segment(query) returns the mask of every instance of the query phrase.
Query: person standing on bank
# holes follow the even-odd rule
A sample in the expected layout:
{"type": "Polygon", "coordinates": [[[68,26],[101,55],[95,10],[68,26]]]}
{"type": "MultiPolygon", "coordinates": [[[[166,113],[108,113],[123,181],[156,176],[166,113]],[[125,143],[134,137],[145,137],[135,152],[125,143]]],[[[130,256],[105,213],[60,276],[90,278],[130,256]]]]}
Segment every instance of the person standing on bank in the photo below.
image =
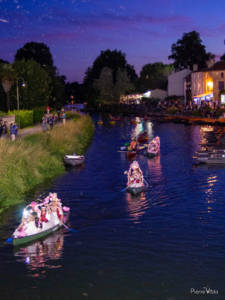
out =
{"type": "Polygon", "coordinates": [[[64,126],[66,122],[66,115],[64,109],[62,109],[61,116],[61,118],[62,120],[64,126]]]}

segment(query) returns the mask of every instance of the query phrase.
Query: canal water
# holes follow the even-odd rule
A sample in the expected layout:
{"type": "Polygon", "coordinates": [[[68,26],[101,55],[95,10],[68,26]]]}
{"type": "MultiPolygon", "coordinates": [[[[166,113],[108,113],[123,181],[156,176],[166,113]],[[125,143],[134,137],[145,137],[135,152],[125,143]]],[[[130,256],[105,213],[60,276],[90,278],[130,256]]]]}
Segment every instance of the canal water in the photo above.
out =
{"type": "Polygon", "coordinates": [[[97,125],[93,142],[87,153],[84,167],[71,169],[65,174],[55,180],[51,186],[37,191],[43,196],[50,191],[58,193],[64,204],[71,207],[70,227],[77,230],[75,233],[64,229],[57,232],[43,240],[21,248],[15,249],[3,243],[19,222],[22,209],[22,205],[8,211],[3,215],[0,227],[0,299],[27,299],[56,300],[60,299],[77,300],[84,299],[99,300],[200,299],[205,295],[207,299],[225,299],[225,168],[197,166],[193,165],[193,156],[200,144],[222,142],[223,133],[218,135],[215,128],[204,126],[188,126],[177,124],[150,122],[143,122],[133,126],[126,119],[113,125],[105,124],[101,126],[97,125]],[[161,152],[159,156],[151,160],[140,154],[137,158],[149,186],[147,192],[139,197],[133,198],[123,190],[126,184],[126,177],[123,173],[130,167],[125,154],[117,151],[120,147],[142,128],[146,129],[151,139],[158,135],[161,139],[161,152]]]}

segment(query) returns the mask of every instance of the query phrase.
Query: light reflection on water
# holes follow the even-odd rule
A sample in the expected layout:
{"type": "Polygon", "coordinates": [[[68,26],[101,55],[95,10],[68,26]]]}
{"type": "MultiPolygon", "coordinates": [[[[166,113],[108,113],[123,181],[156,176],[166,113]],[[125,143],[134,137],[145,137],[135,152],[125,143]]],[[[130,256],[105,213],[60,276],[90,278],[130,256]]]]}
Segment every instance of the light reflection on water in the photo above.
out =
{"type": "Polygon", "coordinates": [[[63,251],[64,238],[64,234],[62,230],[53,233],[44,239],[38,240],[28,245],[22,246],[14,250],[14,254],[17,261],[21,262],[26,264],[28,269],[30,272],[30,276],[36,278],[41,276],[43,277],[47,269],[55,269],[62,268],[62,265],[60,259],[62,255],[63,251]]]}

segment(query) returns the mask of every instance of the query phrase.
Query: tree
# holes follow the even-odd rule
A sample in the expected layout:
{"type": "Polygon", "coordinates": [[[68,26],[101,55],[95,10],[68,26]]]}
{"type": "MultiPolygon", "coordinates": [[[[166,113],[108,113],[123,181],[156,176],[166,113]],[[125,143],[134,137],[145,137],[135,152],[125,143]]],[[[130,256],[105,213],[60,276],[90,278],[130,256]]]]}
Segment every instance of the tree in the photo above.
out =
{"type": "Polygon", "coordinates": [[[221,61],[225,61],[225,52],[220,58],[221,61]]]}
{"type": "Polygon", "coordinates": [[[131,82],[127,74],[127,72],[126,70],[122,70],[122,72],[119,68],[117,71],[116,78],[116,82],[114,86],[114,100],[117,102],[119,102],[120,98],[120,96],[128,93],[134,91],[134,86],[131,82]]]}
{"type": "Polygon", "coordinates": [[[28,60],[33,60],[40,64],[42,67],[53,68],[54,68],[53,60],[52,55],[48,46],[43,43],[34,42],[30,42],[25,44],[22,48],[18,49],[15,56],[15,61],[23,60],[27,61],[28,60]]]}
{"type": "Polygon", "coordinates": [[[144,65],[140,73],[139,86],[139,88],[140,92],[144,92],[150,89],[162,89],[166,90],[167,88],[168,75],[173,69],[173,65],[168,65],[161,62],[156,62],[156,63],[144,65]]]}
{"type": "Polygon", "coordinates": [[[94,84],[95,80],[99,79],[103,68],[107,67],[107,68],[111,69],[112,73],[112,77],[113,85],[115,85],[116,81],[116,75],[118,70],[120,69],[121,71],[126,70],[128,78],[133,84],[137,78],[137,76],[133,66],[129,65],[126,60],[125,54],[120,51],[116,50],[112,51],[108,49],[109,50],[101,51],[100,55],[96,58],[92,66],[87,69],[83,82],[86,90],[86,98],[90,104],[91,101],[93,104],[98,97],[98,90],[96,90],[96,84],[94,87],[94,84]]]}
{"type": "Polygon", "coordinates": [[[203,68],[207,66],[207,61],[215,57],[212,53],[207,53],[201,39],[200,38],[200,34],[195,31],[191,31],[193,32],[185,33],[183,34],[182,39],[178,39],[176,43],[172,44],[171,49],[172,54],[167,58],[175,60],[174,61],[173,65],[176,70],[181,70],[187,68],[191,68],[189,69],[193,70],[193,66],[194,64],[198,65],[199,68],[203,68]]]}
{"type": "Polygon", "coordinates": [[[38,107],[47,105],[51,94],[51,79],[47,73],[36,61],[32,60],[22,60],[14,62],[14,67],[17,73],[17,78],[23,80],[25,84],[24,88],[20,88],[20,107],[24,109],[31,109],[35,107],[38,107]]]}
{"type": "Polygon", "coordinates": [[[16,78],[16,73],[12,65],[7,63],[4,63],[0,64],[0,75],[2,86],[6,94],[7,98],[7,109],[9,112],[10,108],[10,93],[11,89],[15,82],[16,78]]]}
{"type": "Polygon", "coordinates": [[[101,72],[99,78],[94,81],[94,86],[99,92],[99,102],[104,103],[109,103],[113,101],[113,74],[111,69],[107,67],[104,67],[101,72]]]}

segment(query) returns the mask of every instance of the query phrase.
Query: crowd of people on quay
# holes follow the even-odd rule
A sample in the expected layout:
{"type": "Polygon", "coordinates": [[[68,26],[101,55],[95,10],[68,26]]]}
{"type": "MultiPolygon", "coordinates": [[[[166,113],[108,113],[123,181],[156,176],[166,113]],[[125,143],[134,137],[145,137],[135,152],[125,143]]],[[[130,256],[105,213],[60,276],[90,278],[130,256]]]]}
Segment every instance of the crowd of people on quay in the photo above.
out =
{"type": "Polygon", "coordinates": [[[197,103],[195,102],[191,102],[184,104],[184,101],[182,101],[174,99],[169,99],[162,101],[158,101],[157,105],[154,108],[150,108],[153,110],[164,113],[180,114],[184,115],[197,116],[212,118],[224,117],[225,107],[221,105],[219,101],[215,102],[209,101],[202,101],[197,103]]]}
{"type": "Polygon", "coordinates": [[[63,215],[65,214],[62,212],[67,210],[67,208],[62,206],[61,200],[58,198],[57,193],[49,193],[49,195],[44,199],[42,203],[39,203],[34,201],[24,209],[21,223],[15,231],[13,235],[15,237],[24,237],[32,234],[36,234],[44,230],[46,230],[55,226],[63,223],[63,215]]]}

